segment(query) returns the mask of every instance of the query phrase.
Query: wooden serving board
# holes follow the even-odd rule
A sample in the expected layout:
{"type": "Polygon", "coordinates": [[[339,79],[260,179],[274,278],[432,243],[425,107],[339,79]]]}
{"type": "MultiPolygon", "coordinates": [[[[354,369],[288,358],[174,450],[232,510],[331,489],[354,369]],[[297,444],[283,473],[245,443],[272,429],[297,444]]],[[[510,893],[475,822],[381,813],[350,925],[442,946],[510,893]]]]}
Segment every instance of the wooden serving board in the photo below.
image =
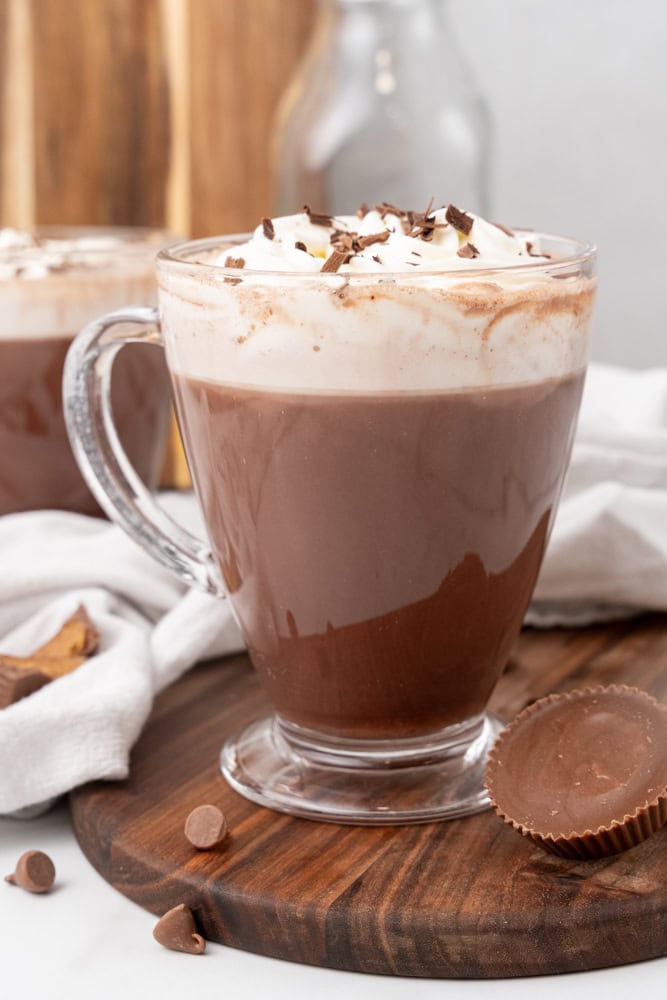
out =
{"type": "MultiPolygon", "coordinates": [[[[309,964],[374,973],[431,977],[502,977],[574,971],[627,963],[667,954],[667,829],[626,854],[599,862],[576,863],[549,856],[504,825],[491,811],[448,823],[392,828],[344,827],[291,818],[251,804],[227,787],[217,770],[218,753],[226,734],[266,712],[267,705],[245,655],[199,666],[161,696],[132,756],[131,778],[123,783],[94,783],[71,795],[74,827],[82,849],[95,868],[122,893],[157,915],[183,901],[193,909],[201,932],[210,940],[270,956],[309,964]],[[199,853],[184,840],[183,823],[190,809],[206,801],[218,804],[228,817],[232,835],[221,850],[199,853]]],[[[632,621],[578,630],[525,631],[496,692],[492,707],[508,719],[541,694],[594,683],[633,683],[667,702],[667,617],[649,616],[632,621]]]]}

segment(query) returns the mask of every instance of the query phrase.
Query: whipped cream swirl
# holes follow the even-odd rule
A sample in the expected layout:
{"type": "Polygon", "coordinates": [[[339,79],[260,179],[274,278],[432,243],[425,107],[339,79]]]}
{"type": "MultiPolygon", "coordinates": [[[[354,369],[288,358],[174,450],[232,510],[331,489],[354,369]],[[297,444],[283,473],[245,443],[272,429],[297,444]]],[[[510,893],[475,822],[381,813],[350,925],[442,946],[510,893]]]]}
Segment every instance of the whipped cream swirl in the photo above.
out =
{"type": "MultiPolygon", "coordinates": [[[[31,232],[9,228],[0,228],[0,281],[10,281],[16,278],[32,280],[39,279],[75,268],[81,270],[107,267],[130,249],[133,245],[112,233],[104,233],[65,237],[43,235],[37,236],[31,232]]],[[[154,247],[157,253],[159,244],[154,247]]]]}
{"type": "Polygon", "coordinates": [[[547,260],[549,255],[536,253],[530,241],[508,229],[450,205],[422,213],[407,211],[385,203],[372,209],[365,207],[355,216],[331,216],[313,213],[307,207],[303,213],[262,221],[248,242],[220,254],[214,261],[216,265],[259,271],[288,272],[334,272],[349,273],[470,270],[523,265],[547,260]]]}

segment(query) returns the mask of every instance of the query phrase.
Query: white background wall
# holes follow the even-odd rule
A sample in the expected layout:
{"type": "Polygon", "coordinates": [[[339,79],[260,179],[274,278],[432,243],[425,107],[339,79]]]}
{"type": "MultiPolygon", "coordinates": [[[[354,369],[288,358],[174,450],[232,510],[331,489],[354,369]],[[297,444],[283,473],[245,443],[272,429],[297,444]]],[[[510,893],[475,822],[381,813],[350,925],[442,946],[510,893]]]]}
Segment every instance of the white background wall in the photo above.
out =
{"type": "Polygon", "coordinates": [[[558,231],[597,242],[600,250],[600,286],[593,353],[600,360],[640,366],[667,363],[667,0],[451,0],[452,23],[496,122],[492,198],[494,217],[509,224],[558,231]]]}

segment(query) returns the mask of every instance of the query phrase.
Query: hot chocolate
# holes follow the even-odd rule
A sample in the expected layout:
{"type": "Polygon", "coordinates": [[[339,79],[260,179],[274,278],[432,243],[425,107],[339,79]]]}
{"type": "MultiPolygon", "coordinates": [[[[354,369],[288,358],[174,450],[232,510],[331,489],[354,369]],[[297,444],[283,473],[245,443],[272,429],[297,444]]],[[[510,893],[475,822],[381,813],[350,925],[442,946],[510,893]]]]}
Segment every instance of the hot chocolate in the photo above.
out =
{"type": "Polygon", "coordinates": [[[482,714],[518,632],[536,580],[572,440],[583,377],[580,373],[522,386],[434,393],[292,393],[239,387],[177,377],[175,387],[190,462],[208,530],[254,662],[279,714],[290,723],[339,736],[368,739],[423,736],[482,714]]]}
{"type": "MultiPolygon", "coordinates": [[[[117,308],[131,301],[149,301],[156,296],[152,259],[165,239],[164,234],[125,231],[60,230],[57,235],[44,229],[41,235],[0,230],[0,455],[0,515],[38,508],[55,508],[96,515],[101,512],[81,477],[69,445],[63,414],[61,386],[65,355],[77,331],[104,309],[117,308]]],[[[140,476],[151,488],[157,485],[168,423],[169,381],[161,352],[147,346],[121,354],[114,368],[113,405],[121,441],[140,476]]]]}
{"type": "MultiPolygon", "coordinates": [[[[222,770],[231,785],[256,802],[305,816],[360,823],[409,822],[464,815],[485,806],[484,760],[500,724],[485,709],[518,634],[542,559],[568,459],[584,377],[595,283],[594,250],[561,238],[511,232],[452,206],[412,213],[384,204],[345,218],[314,213],[263,221],[251,238],[223,238],[184,245],[158,256],[159,318],[183,437],[211,546],[174,529],[147,496],[136,496],[108,437],[107,397],[98,377],[98,355],[123,337],[111,315],[84,332],[68,358],[69,424],[87,474],[107,496],[111,512],[134,538],[186,580],[229,599],[275,712],[228,739],[222,754],[222,770]]],[[[135,321],[154,328],[159,320],[152,309],[134,312],[135,321]]]]}
{"type": "Polygon", "coordinates": [[[432,216],[401,219],[393,208],[369,212],[363,220],[305,216],[266,221],[250,242],[218,256],[218,263],[236,268],[234,281],[192,289],[163,280],[165,336],[186,450],[213,548],[256,667],[283,722],[341,739],[419,738],[480,717],[517,636],[537,577],[570,451],[582,387],[592,286],[588,279],[534,275],[531,266],[549,263],[548,250],[450,207],[432,216]],[[287,272],[298,266],[310,271],[296,283],[287,272]],[[510,261],[501,280],[491,266],[510,261]]]}

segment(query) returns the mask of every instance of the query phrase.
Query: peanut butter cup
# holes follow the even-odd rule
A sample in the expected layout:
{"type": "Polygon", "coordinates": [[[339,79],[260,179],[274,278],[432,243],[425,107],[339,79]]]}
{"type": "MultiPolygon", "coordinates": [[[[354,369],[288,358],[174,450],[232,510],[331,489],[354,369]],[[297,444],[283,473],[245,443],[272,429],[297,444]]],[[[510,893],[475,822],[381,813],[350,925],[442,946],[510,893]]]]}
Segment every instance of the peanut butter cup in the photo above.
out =
{"type": "Polygon", "coordinates": [[[524,709],[499,737],[490,754],[486,782],[491,801],[499,816],[508,824],[546,850],[563,857],[581,859],[608,857],[637,845],[667,824],[667,708],[643,691],[622,685],[612,685],[547,696],[524,709]]]}

